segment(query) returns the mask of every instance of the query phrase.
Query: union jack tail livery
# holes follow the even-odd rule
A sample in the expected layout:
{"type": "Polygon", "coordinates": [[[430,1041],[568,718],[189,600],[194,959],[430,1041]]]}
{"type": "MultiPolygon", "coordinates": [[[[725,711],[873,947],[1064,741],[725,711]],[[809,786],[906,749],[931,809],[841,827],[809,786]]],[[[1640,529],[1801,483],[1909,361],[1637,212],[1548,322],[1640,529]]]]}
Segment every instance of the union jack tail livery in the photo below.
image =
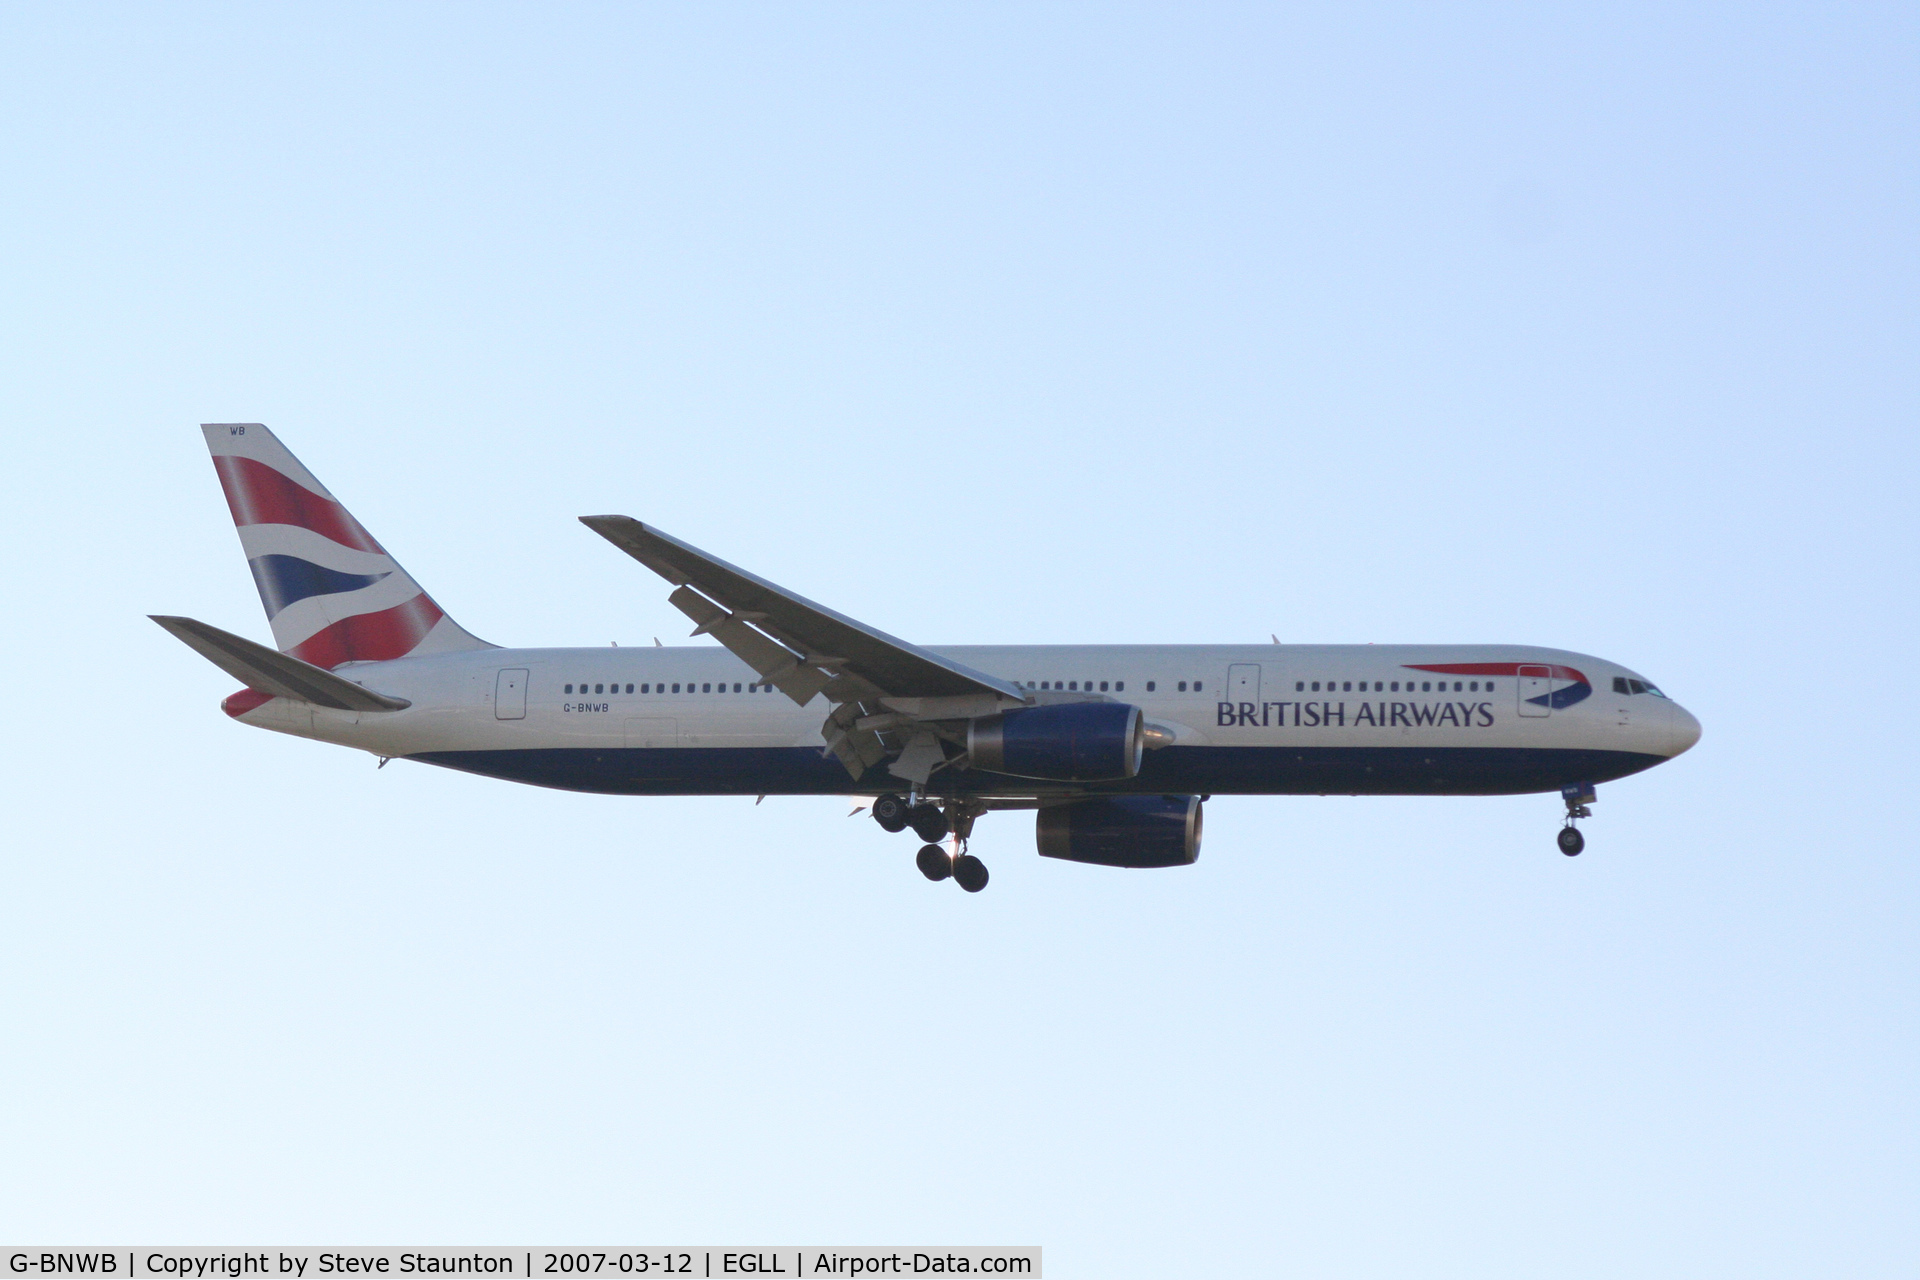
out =
{"type": "Polygon", "coordinates": [[[457,625],[268,429],[259,424],[203,424],[203,430],[279,650],[328,671],[350,662],[385,661],[409,656],[492,648],[457,625]]]}

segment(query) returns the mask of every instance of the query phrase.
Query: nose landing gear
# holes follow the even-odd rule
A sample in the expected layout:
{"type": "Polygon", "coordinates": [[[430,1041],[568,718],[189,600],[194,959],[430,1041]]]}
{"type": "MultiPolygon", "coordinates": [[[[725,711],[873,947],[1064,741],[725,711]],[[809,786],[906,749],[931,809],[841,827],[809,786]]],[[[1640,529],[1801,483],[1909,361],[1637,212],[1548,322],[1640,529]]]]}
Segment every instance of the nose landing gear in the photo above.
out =
{"type": "Polygon", "coordinates": [[[1558,849],[1568,857],[1578,856],[1585,848],[1584,836],[1575,824],[1578,820],[1591,817],[1590,805],[1596,802],[1596,792],[1592,783],[1574,783],[1562,787],[1562,796],[1567,808],[1564,823],[1556,838],[1558,849]]]}

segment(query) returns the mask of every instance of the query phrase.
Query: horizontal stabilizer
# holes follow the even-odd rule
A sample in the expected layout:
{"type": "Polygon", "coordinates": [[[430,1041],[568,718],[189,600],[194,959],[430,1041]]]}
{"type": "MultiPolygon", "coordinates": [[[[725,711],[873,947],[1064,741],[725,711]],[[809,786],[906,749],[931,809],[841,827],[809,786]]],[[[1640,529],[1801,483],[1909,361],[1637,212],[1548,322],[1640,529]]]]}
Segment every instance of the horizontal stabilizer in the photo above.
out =
{"type": "Polygon", "coordinates": [[[171,616],[151,615],[152,619],[195,651],[254,690],[338,710],[389,711],[410,707],[409,700],[381,695],[316,665],[190,618],[171,616]]]}

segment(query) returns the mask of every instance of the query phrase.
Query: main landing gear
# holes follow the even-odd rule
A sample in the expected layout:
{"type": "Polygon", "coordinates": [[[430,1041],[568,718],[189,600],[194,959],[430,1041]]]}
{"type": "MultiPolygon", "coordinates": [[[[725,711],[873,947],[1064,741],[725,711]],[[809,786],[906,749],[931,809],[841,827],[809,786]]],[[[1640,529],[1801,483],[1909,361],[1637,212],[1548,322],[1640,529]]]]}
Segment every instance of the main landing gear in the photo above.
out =
{"type": "Polygon", "coordinates": [[[925,842],[915,857],[916,866],[927,879],[936,882],[950,878],[969,894],[983,891],[990,878],[983,861],[964,851],[977,813],[960,802],[951,800],[944,809],[931,802],[888,794],[878,797],[870,808],[875,821],[891,834],[910,828],[925,842]],[[952,851],[940,842],[952,837],[952,851]]]}
{"type": "Polygon", "coordinates": [[[1590,805],[1596,802],[1595,787],[1589,783],[1576,783],[1563,786],[1562,793],[1567,809],[1563,826],[1557,835],[1556,840],[1559,850],[1568,857],[1578,856],[1585,848],[1584,836],[1575,824],[1578,820],[1591,817],[1590,805]]]}

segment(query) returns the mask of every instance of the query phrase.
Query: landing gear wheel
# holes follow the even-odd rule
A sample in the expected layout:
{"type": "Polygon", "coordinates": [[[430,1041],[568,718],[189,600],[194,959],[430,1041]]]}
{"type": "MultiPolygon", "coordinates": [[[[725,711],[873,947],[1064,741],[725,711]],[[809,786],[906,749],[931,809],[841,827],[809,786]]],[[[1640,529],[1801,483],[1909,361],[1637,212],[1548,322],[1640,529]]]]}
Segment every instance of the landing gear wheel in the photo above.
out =
{"type": "Polygon", "coordinates": [[[1562,827],[1557,837],[1557,843],[1561,852],[1568,857],[1578,856],[1584,849],[1584,837],[1576,827],[1570,825],[1562,827]]]}
{"type": "Polygon", "coordinates": [[[954,863],[945,849],[941,845],[929,843],[923,846],[916,856],[916,865],[927,879],[937,882],[945,879],[954,874],[954,863]]]}
{"type": "Polygon", "coordinates": [[[968,893],[978,893],[986,887],[990,876],[985,865],[976,857],[966,854],[953,861],[952,874],[955,882],[968,893]]]}
{"type": "Polygon", "coordinates": [[[931,844],[946,838],[951,832],[946,815],[935,805],[922,803],[908,811],[907,822],[921,839],[931,844]]]}
{"type": "Polygon", "coordinates": [[[905,801],[898,795],[888,794],[876,798],[871,807],[871,814],[875,821],[888,833],[897,833],[905,829],[909,820],[909,809],[905,801]]]}

